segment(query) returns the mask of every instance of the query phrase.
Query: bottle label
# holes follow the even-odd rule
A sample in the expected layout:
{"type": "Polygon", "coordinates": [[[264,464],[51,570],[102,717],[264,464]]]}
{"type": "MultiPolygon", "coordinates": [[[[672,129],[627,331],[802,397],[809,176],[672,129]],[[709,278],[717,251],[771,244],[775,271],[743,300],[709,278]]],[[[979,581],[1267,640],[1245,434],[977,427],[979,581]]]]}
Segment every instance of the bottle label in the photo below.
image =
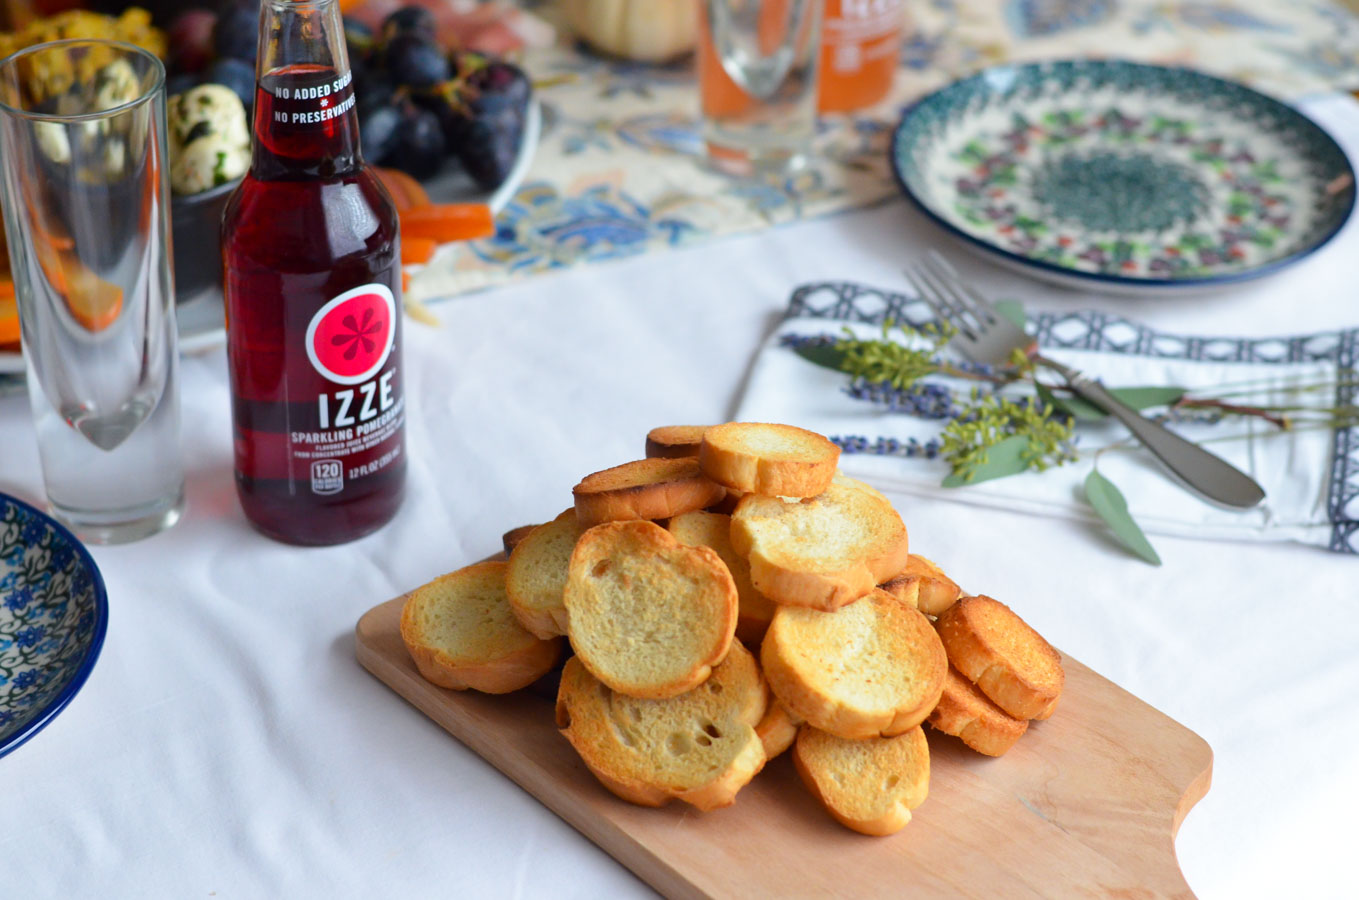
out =
{"type": "Polygon", "coordinates": [[[396,339],[398,313],[393,293],[386,285],[374,283],[347,291],[324,304],[313,316],[305,335],[305,349],[312,368],[335,387],[316,396],[316,431],[293,431],[290,436],[291,456],[309,468],[311,492],[320,495],[340,494],[350,482],[381,471],[400,456],[404,409],[395,365],[389,365],[396,339]]]}
{"type": "Polygon", "coordinates": [[[297,67],[289,71],[286,81],[281,79],[272,89],[272,102],[269,109],[273,124],[287,129],[324,123],[342,116],[354,109],[356,102],[351,71],[338,74],[328,68],[310,71],[303,67],[297,67]]]}
{"type": "Polygon", "coordinates": [[[367,381],[375,375],[385,364],[394,344],[396,308],[394,296],[388,287],[375,283],[353,289],[329,301],[313,317],[306,333],[306,350],[311,364],[320,375],[337,384],[352,385],[367,381]]]}
{"type": "Polygon", "coordinates": [[[838,14],[829,9],[825,18],[823,44],[834,49],[829,61],[834,72],[856,72],[871,60],[895,56],[899,49],[899,35],[904,19],[904,0],[840,0],[838,14]]]}

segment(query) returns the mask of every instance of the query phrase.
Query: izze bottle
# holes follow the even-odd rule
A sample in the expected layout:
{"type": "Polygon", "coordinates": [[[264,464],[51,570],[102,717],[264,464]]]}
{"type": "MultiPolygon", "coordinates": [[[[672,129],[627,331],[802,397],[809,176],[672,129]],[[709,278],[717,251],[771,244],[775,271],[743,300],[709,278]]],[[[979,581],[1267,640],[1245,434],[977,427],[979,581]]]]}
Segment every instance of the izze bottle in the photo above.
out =
{"type": "Polygon", "coordinates": [[[320,545],[350,541],[389,522],[403,499],[405,475],[399,224],[393,202],[361,156],[354,92],[337,0],[262,0],[252,165],[226,210],[222,229],[237,491],[247,517],[261,532],[285,542],[320,545]]]}

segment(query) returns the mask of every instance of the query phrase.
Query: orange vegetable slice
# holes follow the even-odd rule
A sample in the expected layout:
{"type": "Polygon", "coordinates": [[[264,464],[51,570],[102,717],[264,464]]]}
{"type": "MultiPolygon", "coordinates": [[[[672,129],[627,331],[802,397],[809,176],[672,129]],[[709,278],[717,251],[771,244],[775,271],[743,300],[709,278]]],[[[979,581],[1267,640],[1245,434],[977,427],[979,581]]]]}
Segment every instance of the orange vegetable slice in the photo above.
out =
{"type": "Polygon", "coordinates": [[[17,343],[20,339],[20,328],[14,284],[11,280],[0,281],[0,346],[17,343]]]}
{"type": "Polygon", "coordinates": [[[403,265],[416,265],[428,263],[438,249],[438,242],[431,239],[412,237],[403,237],[401,251],[403,265]]]}
{"type": "Polygon", "coordinates": [[[478,239],[492,236],[495,232],[494,217],[489,207],[484,204],[429,204],[409,209],[400,214],[403,241],[412,238],[433,240],[439,243],[478,239]]]}
{"type": "Polygon", "coordinates": [[[391,196],[399,212],[420,206],[428,205],[430,201],[428,194],[422,185],[416,179],[404,172],[395,169],[379,168],[375,170],[380,180],[391,196]]]}

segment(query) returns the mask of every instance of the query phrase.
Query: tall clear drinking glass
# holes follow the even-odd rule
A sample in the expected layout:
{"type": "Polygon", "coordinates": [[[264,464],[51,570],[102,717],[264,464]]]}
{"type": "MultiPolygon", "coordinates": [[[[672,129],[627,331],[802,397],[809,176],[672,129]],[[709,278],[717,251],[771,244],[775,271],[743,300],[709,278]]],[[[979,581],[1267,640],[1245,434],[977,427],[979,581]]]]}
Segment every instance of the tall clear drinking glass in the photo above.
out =
{"type": "Polygon", "coordinates": [[[712,164],[740,175],[768,171],[783,172],[798,168],[807,160],[815,130],[820,39],[824,0],[701,0],[698,60],[704,137],[712,164]]]}
{"type": "Polygon", "coordinates": [[[23,352],[47,495],[52,511],[86,541],[111,543],[139,539],[172,525],[183,512],[184,491],[177,388],[177,341],[169,253],[168,172],[163,65],[155,56],[133,46],[110,41],[72,40],[38,45],[0,61],[0,190],[20,318],[23,352]]]}

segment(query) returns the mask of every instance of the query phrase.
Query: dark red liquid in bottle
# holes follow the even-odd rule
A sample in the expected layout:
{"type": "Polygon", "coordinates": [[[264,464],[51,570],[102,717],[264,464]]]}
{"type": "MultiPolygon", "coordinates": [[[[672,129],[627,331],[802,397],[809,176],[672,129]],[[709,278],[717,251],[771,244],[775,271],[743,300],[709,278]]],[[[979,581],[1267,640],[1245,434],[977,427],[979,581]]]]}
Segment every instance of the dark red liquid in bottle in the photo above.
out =
{"type": "Polygon", "coordinates": [[[276,539],[297,544],[335,544],[365,535],[389,521],[403,501],[405,474],[403,372],[401,368],[401,275],[397,213],[389,196],[362,161],[350,73],[325,65],[299,64],[273,69],[259,81],[252,168],[228,204],[222,227],[237,491],[246,516],[259,530],[276,539]]]}

